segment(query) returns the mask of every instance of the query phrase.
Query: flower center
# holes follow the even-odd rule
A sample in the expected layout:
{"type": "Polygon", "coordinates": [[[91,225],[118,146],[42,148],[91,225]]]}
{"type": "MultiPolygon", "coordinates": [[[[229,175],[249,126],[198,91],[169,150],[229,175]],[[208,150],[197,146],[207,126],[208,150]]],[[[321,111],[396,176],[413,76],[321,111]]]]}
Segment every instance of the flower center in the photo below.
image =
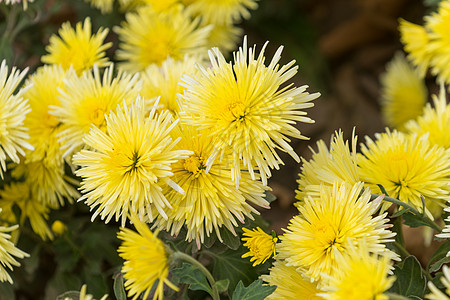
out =
{"type": "Polygon", "coordinates": [[[204,159],[200,156],[193,155],[188,158],[184,160],[184,164],[183,165],[185,170],[191,173],[196,177],[198,177],[205,168],[204,161],[204,159]]]}
{"type": "Polygon", "coordinates": [[[103,109],[99,108],[96,108],[90,112],[89,118],[91,122],[91,123],[100,128],[101,128],[105,120],[104,116],[105,112],[103,109]]]}
{"type": "Polygon", "coordinates": [[[237,121],[243,121],[246,115],[245,109],[246,110],[245,104],[241,101],[236,101],[228,104],[223,107],[222,113],[221,115],[222,119],[230,122],[237,121]]]}
{"type": "Polygon", "coordinates": [[[329,224],[324,222],[320,222],[320,223],[316,225],[316,230],[317,240],[319,240],[325,247],[326,252],[330,252],[333,247],[333,246],[338,248],[339,250],[342,246],[343,241],[342,237],[340,237],[338,232],[329,224]]]}

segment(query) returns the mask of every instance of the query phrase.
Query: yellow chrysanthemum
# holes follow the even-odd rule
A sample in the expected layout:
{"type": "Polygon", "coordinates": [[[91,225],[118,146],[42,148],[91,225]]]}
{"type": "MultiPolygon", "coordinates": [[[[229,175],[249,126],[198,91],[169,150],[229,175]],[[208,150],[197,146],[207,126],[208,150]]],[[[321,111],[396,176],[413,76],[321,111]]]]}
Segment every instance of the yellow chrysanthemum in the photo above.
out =
{"type": "Polygon", "coordinates": [[[427,135],[418,136],[414,134],[410,135],[395,131],[391,132],[388,128],[386,133],[375,133],[375,141],[366,136],[366,144],[361,144],[361,152],[358,156],[358,162],[360,169],[360,176],[362,180],[373,187],[373,191],[379,190],[376,184],[381,184],[389,195],[402,201],[413,205],[422,212],[422,203],[421,196],[425,197],[426,213],[432,218],[430,211],[436,216],[440,214],[450,193],[450,151],[436,145],[431,145],[427,135]]]}
{"type": "Polygon", "coordinates": [[[72,28],[69,22],[64,22],[58,32],[60,37],[53,35],[50,37],[49,44],[45,49],[50,53],[41,57],[43,63],[60,65],[67,70],[72,66],[79,75],[84,71],[90,69],[95,65],[102,67],[109,65],[108,59],[105,55],[105,50],[111,47],[112,43],[102,43],[108,33],[108,29],[100,28],[96,34],[92,34],[90,17],[84,19],[84,23],[78,22],[75,29],[72,28]]]}
{"type": "Polygon", "coordinates": [[[142,299],[147,299],[150,292],[156,281],[157,281],[153,299],[163,299],[163,294],[164,284],[174,290],[178,291],[178,288],[167,279],[169,270],[167,247],[157,237],[158,231],[152,233],[146,224],[141,222],[136,216],[132,215],[131,219],[137,231],[137,233],[127,228],[122,228],[118,234],[118,238],[123,241],[118,250],[119,256],[125,260],[122,271],[126,280],[124,285],[128,292],[128,296],[135,300],[139,298],[140,294],[144,293],[142,299]]]}
{"type": "Polygon", "coordinates": [[[405,50],[408,54],[408,57],[418,69],[420,77],[424,77],[428,68],[430,64],[431,55],[429,51],[428,47],[430,40],[427,32],[425,28],[419,25],[414,24],[400,18],[399,30],[401,34],[401,41],[404,45],[405,50]]]}
{"type": "Polygon", "coordinates": [[[370,202],[371,195],[368,188],[362,192],[363,183],[359,182],[350,189],[344,183],[340,185],[335,183],[332,189],[323,187],[320,192],[320,199],[305,197],[303,205],[299,207],[300,214],[292,218],[284,235],[280,237],[281,243],[277,244],[277,257],[286,260],[286,265],[295,267],[316,280],[323,279],[325,273],[333,275],[335,269],[339,267],[336,257],[339,253],[343,255],[348,252],[347,240],[351,239],[355,245],[362,239],[366,239],[368,249],[376,254],[389,251],[383,243],[391,242],[395,234],[385,228],[389,219],[385,219],[387,212],[381,215],[373,216],[378,209],[380,203],[376,201],[370,202]]]}
{"type": "Polygon", "coordinates": [[[347,140],[344,143],[343,132],[340,130],[335,132],[335,136],[331,142],[329,151],[323,140],[318,140],[317,145],[318,151],[311,150],[313,153],[311,160],[307,161],[302,157],[302,165],[296,193],[296,198],[300,201],[295,205],[300,205],[307,194],[316,199],[320,194],[320,190],[321,186],[327,186],[331,188],[335,182],[344,182],[352,187],[359,179],[356,155],[356,149],[357,137],[353,131],[351,143],[351,151],[347,140]]]}
{"type": "Polygon", "coordinates": [[[450,83],[450,71],[448,67],[450,60],[450,32],[448,29],[450,25],[450,0],[444,0],[439,3],[438,10],[430,15],[425,17],[425,28],[428,30],[430,39],[428,46],[432,55],[430,60],[431,72],[434,75],[442,82],[450,83]]]}
{"type": "Polygon", "coordinates": [[[211,27],[199,27],[200,19],[192,19],[190,15],[180,6],[177,5],[166,11],[158,13],[152,7],[148,6],[138,9],[136,13],[128,13],[126,16],[126,22],[122,23],[121,27],[116,27],[115,30],[118,34],[121,42],[117,51],[117,57],[121,62],[120,67],[127,71],[138,72],[142,71],[148,66],[152,64],[161,65],[169,56],[176,60],[182,60],[185,55],[190,55],[195,56],[199,55],[204,56],[206,52],[207,40],[211,27]]]}
{"type": "Polygon", "coordinates": [[[430,281],[428,281],[428,289],[429,287],[431,293],[425,295],[426,300],[427,299],[434,300],[450,300],[450,268],[446,265],[444,265],[442,270],[444,275],[440,279],[445,288],[445,294],[441,291],[430,281]]]}
{"type": "Polygon", "coordinates": [[[426,105],[421,116],[414,120],[412,120],[405,125],[408,132],[420,135],[428,133],[428,138],[431,144],[441,146],[445,148],[450,148],[450,131],[448,130],[450,127],[450,105],[447,105],[445,88],[441,87],[439,96],[433,95],[434,108],[429,104],[426,105]]]}
{"type": "Polygon", "coordinates": [[[3,209],[0,213],[0,219],[8,221],[12,223],[19,223],[22,227],[26,220],[29,220],[32,230],[44,240],[49,239],[53,239],[53,235],[46,221],[48,220],[49,208],[40,203],[32,193],[32,190],[27,182],[15,182],[4,186],[3,190],[0,190],[0,207],[3,209]],[[20,210],[20,219],[17,220],[13,208],[16,205],[20,210]]]}
{"type": "Polygon", "coordinates": [[[173,6],[174,5],[180,2],[180,0],[119,0],[120,9],[123,11],[130,11],[142,6],[152,6],[153,9],[157,12],[162,12],[167,10],[173,6]]]}
{"type": "Polygon", "coordinates": [[[114,0],[85,0],[85,1],[90,3],[91,5],[92,6],[98,9],[104,14],[110,13],[111,12],[113,8],[114,0]]]}
{"type": "Polygon", "coordinates": [[[89,132],[91,125],[94,125],[103,131],[106,126],[105,116],[117,107],[124,99],[128,104],[136,98],[140,91],[142,83],[136,73],[134,76],[121,72],[114,76],[113,71],[113,64],[104,71],[103,78],[100,74],[100,69],[95,65],[92,71],[86,72],[80,77],[72,77],[65,80],[65,85],[60,97],[60,106],[52,106],[53,110],[52,112],[62,124],[61,131],[58,135],[65,151],[64,156],[65,157],[79,150],[83,145],[83,136],[89,132]]]}
{"type": "Polygon", "coordinates": [[[450,0],[444,0],[439,3],[438,11],[424,18],[424,26],[415,25],[401,19],[400,27],[400,31],[402,35],[402,41],[405,45],[405,50],[409,53],[409,57],[419,69],[423,76],[427,69],[431,67],[431,73],[436,76],[440,82],[450,83],[450,71],[448,67],[450,60],[450,33],[448,29],[450,22],[450,0]]]}
{"type": "MultiPolygon", "coordinates": [[[[63,300],[95,300],[91,294],[87,294],[87,286],[85,283],[81,288],[80,292],[79,293],[76,298],[68,297],[64,297],[63,300]]],[[[106,300],[108,297],[108,295],[106,294],[99,300],[106,300]]]]}
{"type": "Polygon", "coordinates": [[[160,67],[153,65],[148,66],[141,74],[143,81],[141,94],[144,98],[149,99],[160,96],[160,104],[162,104],[162,109],[168,109],[172,114],[177,114],[180,110],[177,100],[177,94],[181,94],[184,92],[184,88],[179,84],[181,76],[184,74],[195,74],[196,70],[195,66],[197,61],[195,58],[186,56],[183,60],[175,60],[169,57],[164,61],[160,67]]]}
{"type": "Polygon", "coordinates": [[[19,178],[24,175],[27,179],[35,196],[41,202],[46,206],[57,209],[64,204],[64,197],[70,201],[79,197],[79,194],[73,186],[77,182],[65,175],[65,164],[62,157],[63,153],[57,136],[61,130],[61,125],[55,116],[49,113],[49,106],[56,105],[60,105],[58,89],[63,88],[64,84],[63,79],[76,76],[73,70],[69,71],[65,71],[61,66],[52,65],[52,66],[45,65],[37,70],[33,75],[28,78],[26,83],[32,87],[23,94],[29,101],[31,111],[27,116],[25,120],[25,126],[29,128],[30,138],[29,142],[34,147],[34,151],[27,150],[25,162],[19,165],[15,170],[19,178]]]}
{"type": "Polygon", "coordinates": [[[321,294],[325,299],[334,300],[389,300],[388,296],[384,294],[392,285],[395,280],[395,276],[387,276],[392,267],[392,256],[371,253],[363,239],[363,242],[358,243],[358,249],[349,241],[347,246],[348,251],[342,254],[338,252],[336,254],[336,260],[337,264],[335,265],[334,276],[330,276],[327,281],[328,285],[323,288],[326,292],[321,294]]]}
{"type": "Polygon", "coordinates": [[[213,150],[212,136],[204,131],[199,131],[195,128],[185,124],[181,124],[173,130],[173,138],[181,138],[175,149],[191,150],[192,154],[184,160],[180,160],[172,165],[173,180],[179,184],[186,194],[181,194],[169,187],[163,191],[173,208],[168,214],[167,221],[160,217],[156,222],[158,227],[170,230],[172,235],[177,235],[184,223],[187,228],[187,240],[195,239],[198,247],[203,243],[205,234],[209,237],[213,229],[221,241],[220,229],[223,225],[236,236],[234,227],[238,226],[236,219],[243,223],[246,217],[253,219],[252,213],[260,214],[252,205],[256,205],[268,208],[269,204],[264,198],[264,191],[268,189],[260,181],[252,180],[248,171],[242,170],[241,185],[237,188],[235,184],[231,179],[231,166],[226,155],[222,161],[216,160],[206,174],[206,160],[213,150]]]}
{"type": "Polygon", "coordinates": [[[10,241],[11,235],[7,233],[14,231],[18,229],[18,225],[13,226],[9,227],[0,226],[0,281],[3,282],[7,281],[13,285],[13,281],[11,277],[7,272],[6,268],[12,270],[12,266],[20,266],[20,264],[14,257],[21,258],[28,257],[29,255],[16,247],[13,242],[10,241]]]}
{"type": "Polygon", "coordinates": [[[172,122],[172,116],[167,110],[160,114],[156,113],[157,102],[153,107],[148,117],[147,115],[143,98],[138,98],[129,108],[124,101],[122,108],[118,105],[116,113],[112,112],[106,118],[106,125],[105,132],[93,125],[91,130],[84,140],[90,150],[82,150],[73,157],[73,163],[81,167],[75,173],[82,178],[81,189],[84,194],[78,201],[85,201],[92,209],[97,208],[91,219],[99,215],[108,222],[114,215],[117,222],[121,218],[122,227],[131,213],[136,213],[142,218],[146,217],[152,221],[156,216],[153,210],[157,210],[163,218],[167,218],[167,213],[172,207],[162,192],[162,184],[168,184],[179,192],[183,192],[170,178],[173,174],[171,170],[171,165],[181,159],[185,159],[192,152],[181,150],[172,150],[178,141],[171,138],[170,132],[178,121],[172,122]]]}
{"type": "Polygon", "coordinates": [[[239,27],[231,25],[221,25],[213,24],[214,26],[208,38],[208,42],[209,48],[216,47],[223,53],[228,53],[236,49],[237,44],[241,39],[243,32],[243,30],[239,27]]]}
{"type": "Polygon", "coordinates": [[[242,255],[242,258],[251,257],[249,262],[253,262],[253,266],[255,266],[263,263],[273,255],[275,255],[275,246],[278,238],[267,234],[259,227],[252,230],[246,228],[242,228],[244,232],[243,234],[242,241],[246,243],[242,244],[249,249],[249,252],[242,255]]]}
{"type": "Polygon", "coordinates": [[[274,149],[280,149],[290,154],[298,162],[299,157],[288,143],[291,137],[302,139],[306,139],[294,125],[296,121],[310,123],[314,122],[301,110],[313,106],[312,100],[318,97],[319,93],[311,94],[305,92],[307,86],[297,87],[284,84],[297,73],[297,66],[293,67],[295,60],[279,68],[282,47],[279,48],[268,66],[264,65],[264,56],[265,44],[259,56],[255,60],[255,47],[248,49],[245,37],[243,47],[234,53],[234,63],[227,63],[224,57],[216,47],[210,52],[211,68],[205,68],[198,66],[200,74],[194,77],[186,75],[182,77],[182,85],[188,89],[180,96],[182,100],[182,109],[185,113],[185,121],[197,126],[202,130],[210,130],[210,134],[214,137],[214,150],[208,159],[206,164],[208,169],[216,158],[229,149],[233,152],[233,163],[232,178],[238,185],[240,176],[241,161],[254,177],[255,165],[259,170],[263,183],[267,185],[267,178],[271,176],[270,168],[278,168],[283,162],[274,149]]]}
{"type": "Polygon", "coordinates": [[[6,171],[6,163],[7,157],[17,164],[21,161],[18,154],[25,155],[24,149],[33,150],[33,147],[28,143],[29,135],[26,133],[27,129],[24,125],[25,116],[31,111],[26,99],[23,98],[23,94],[29,87],[29,86],[14,94],[15,91],[19,86],[27,71],[27,68],[21,72],[14,67],[8,75],[8,68],[4,59],[0,67],[0,155],[0,166],[1,164],[0,175],[3,179],[3,172],[6,171]]]}
{"type": "Polygon", "coordinates": [[[412,66],[408,63],[403,55],[399,53],[394,58],[386,67],[386,72],[380,78],[382,86],[381,99],[381,103],[382,115],[387,125],[399,130],[404,130],[404,126],[407,121],[414,119],[421,114],[427,100],[427,90],[423,79],[412,66]]]}
{"type": "Polygon", "coordinates": [[[247,19],[251,16],[249,10],[254,10],[258,7],[257,0],[223,0],[219,1],[215,0],[181,0],[193,14],[201,16],[209,23],[224,25],[230,25],[239,22],[243,18],[247,19]]]}
{"type": "Polygon", "coordinates": [[[316,294],[322,291],[318,287],[316,282],[312,281],[308,278],[297,272],[295,267],[287,266],[283,260],[277,260],[274,264],[274,266],[270,268],[270,273],[267,275],[262,275],[262,279],[270,285],[277,286],[276,290],[265,299],[270,300],[296,300],[300,299],[317,300],[324,299],[316,294]]]}

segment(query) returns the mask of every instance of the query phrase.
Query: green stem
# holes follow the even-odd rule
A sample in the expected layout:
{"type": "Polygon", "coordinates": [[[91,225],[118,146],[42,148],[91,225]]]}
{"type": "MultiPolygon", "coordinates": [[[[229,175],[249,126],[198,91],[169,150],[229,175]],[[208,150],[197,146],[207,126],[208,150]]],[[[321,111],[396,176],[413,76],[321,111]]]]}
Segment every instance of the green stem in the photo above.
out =
{"type": "MultiPolygon", "coordinates": [[[[409,209],[414,215],[422,217],[423,221],[428,224],[428,226],[436,230],[440,233],[442,232],[442,228],[436,223],[425,215],[424,215],[412,206],[406,203],[394,198],[384,195],[384,197],[383,201],[385,201],[393,203],[403,207],[409,209]]],[[[376,199],[376,198],[381,195],[376,194],[372,194],[371,197],[372,200],[376,199]]]]}
{"type": "Polygon", "coordinates": [[[396,247],[402,259],[403,259],[411,255],[406,249],[405,247],[398,242],[396,241],[393,242],[394,247],[396,247]]]}
{"type": "Polygon", "coordinates": [[[181,260],[189,263],[193,265],[199,269],[206,277],[211,287],[213,292],[212,296],[213,300],[219,300],[220,298],[219,293],[215,284],[216,283],[213,277],[207,268],[204,266],[198,261],[191,256],[188,255],[182,252],[176,251],[172,253],[172,259],[175,260],[181,260]]]}

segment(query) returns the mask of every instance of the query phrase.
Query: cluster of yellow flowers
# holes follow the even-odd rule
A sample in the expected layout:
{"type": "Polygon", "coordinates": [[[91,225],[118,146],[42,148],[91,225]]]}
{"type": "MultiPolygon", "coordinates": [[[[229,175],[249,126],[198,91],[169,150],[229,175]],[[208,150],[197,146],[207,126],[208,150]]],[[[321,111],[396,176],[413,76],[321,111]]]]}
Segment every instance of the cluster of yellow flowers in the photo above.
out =
{"type": "MultiPolygon", "coordinates": [[[[13,281],[6,270],[27,254],[15,247],[8,232],[14,231],[28,220],[34,232],[44,239],[51,239],[65,229],[50,229],[46,221],[50,212],[76,200],[85,202],[93,212],[92,221],[98,216],[108,224],[112,219],[122,225],[118,237],[123,242],[117,251],[125,261],[122,269],[129,298],[147,298],[152,292],[157,299],[164,298],[164,284],[174,290],[179,289],[168,279],[172,252],[157,236],[162,229],[175,236],[185,227],[187,242],[195,241],[198,249],[212,233],[222,242],[220,229],[224,227],[234,235],[239,224],[259,213],[255,207],[270,208],[266,195],[271,172],[284,164],[277,151],[283,151],[302,164],[296,197],[298,212],[280,237],[268,235],[260,228],[244,231],[243,241],[249,252],[243,255],[256,265],[263,263],[275,254],[270,273],[262,276],[265,282],[278,287],[269,299],[388,299],[385,293],[396,280],[391,271],[398,255],[387,247],[394,239],[387,216],[390,203],[377,196],[381,184],[389,196],[409,204],[432,220],[440,217],[450,194],[450,109],[446,102],[444,88],[434,99],[434,107],[426,105],[426,90],[421,78],[428,67],[445,83],[450,80],[441,63],[443,54],[439,45],[450,35],[443,30],[450,7],[450,1],[443,1],[438,13],[428,18],[424,28],[402,21],[401,29],[409,56],[422,72],[417,72],[400,56],[391,64],[382,80],[384,84],[383,102],[387,123],[395,128],[365,139],[357,153],[355,132],[349,144],[341,131],[337,131],[329,148],[321,140],[309,161],[299,157],[289,143],[291,138],[305,139],[296,123],[314,123],[305,113],[320,93],[307,93],[307,86],[295,87],[290,81],[299,69],[293,61],[280,66],[282,46],[267,63],[264,46],[260,51],[247,45],[247,37],[229,62],[225,57],[226,52],[234,48],[241,31],[236,24],[258,5],[255,0],[178,0],[166,1],[144,0],[119,0],[117,5],[125,14],[125,21],[114,29],[120,42],[116,53],[117,67],[106,57],[108,29],[101,28],[94,34],[89,17],[73,26],[64,22],[58,34],[51,37],[40,67],[20,85],[26,74],[13,68],[9,73],[4,60],[0,67],[0,175],[14,179],[0,190],[0,220],[17,225],[0,228],[0,281],[13,281]],[[414,104],[404,111],[405,97],[399,90],[406,89],[414,104]],[[125,228],[129,220],[138,232],[125,228]],[[14,206],[20,208],[20,219],[13,211],[14,206]],[[80,185],[73,175],[81,177],[80,185]],[[413,30],[422,34],[411,36],[413,30]]],[[[90,0],[91,4],[106,14],[113,9],[114,0],[90,0]]],[[[449,238],[450,227],[437,237],[449,238]]]]}

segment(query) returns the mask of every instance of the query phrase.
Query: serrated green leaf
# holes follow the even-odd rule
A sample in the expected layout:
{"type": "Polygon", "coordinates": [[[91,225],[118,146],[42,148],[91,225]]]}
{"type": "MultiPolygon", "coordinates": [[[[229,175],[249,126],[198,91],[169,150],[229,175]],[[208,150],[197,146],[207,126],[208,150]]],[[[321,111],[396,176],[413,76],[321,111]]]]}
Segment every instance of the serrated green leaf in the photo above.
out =
{"type": "Polygon", "coordinates": [[[233,250],[237,250],[241,244],[241,243],[240,239],[238,235],[235,235],[226,228],[224,227],[223,226],[220,230],[220,234],[222,238],[224,244],[229,248],[233,250]]]}
{"type": "Polygon", "coordinates": [[[220,280],[215,283],[215,286],[219,293],[225,292],[228,288],[229,284],[229,280],[227,279],[223,279],[225,280],[220,280]]]}
{"type": "Polygon", "coordinates": [[[232,296],[232,300],[259,300],[264,299],[268,296],[273,293],[277,286],[271,286],[263,285],[263,282],[260,278],[252,283],[248,287],[244,287],[244,284],[240,280],[232,296]]]}
{"type": "Polygon", "coordinates": [[[404,215],[403,213],[404,224],[412,228],[414,228],[422,226],[426,226],[430,227],[430,225],[426,222],[423,219],[423,217],[415,215],[411,213],[405,213],[404,215]]]}
{"type": "Polygon", "coordinates": [[[189,284],[189,288],[192,290],[202,290],[207,292],[212,296],[212,290],[205,276],[199,269],[192,265],[187,263],[183,263],[182,266],[171,271],[172,275],[177,278],[178,282],[181,283],[189,284]]]}
{"type": "Polygon", "coordinates": [[[125,300],[127,299],[126,294],[124,287],[123,274],[119,272],[120,273],[116,273],[113,278],[114,280],[113,288],[114,294],[117,300],[125,300]]]}
{"type": "Polygon", "coordinates": [[[212,272],[215,279],[220,280],[229,279],[228,293],[232,294],[238,282],[242,280],[244,284],[249,284],[258,278],[258,275],[249,260],[244,259],[240,257],[247,251],[243,248],[239,248],[238,250],[233,250],[229,249],[219,254],[208,251],[207,252],[213,259],[213,268],[212,272]]]}
{"type": "Polygon", "coordinates": [[[394,274],[397,278],[389,292],[396,293],[405,296],[410,297],[412,296],[423,297],[426,287],[426,279],[424,274],[423,274],[421,266],[417,258],[413,256],[410,256],[405,259],[401,265],[396,265],[394,268],[394,274]]]}
{"type": "Polygon", "coordinates": [[[429,270],[431,273],[434,272],[438,271],[442,266],[442,265],[450,262],[450,257],[443,257],[443,258],[432,264],[431,265],[429,270]]]}

